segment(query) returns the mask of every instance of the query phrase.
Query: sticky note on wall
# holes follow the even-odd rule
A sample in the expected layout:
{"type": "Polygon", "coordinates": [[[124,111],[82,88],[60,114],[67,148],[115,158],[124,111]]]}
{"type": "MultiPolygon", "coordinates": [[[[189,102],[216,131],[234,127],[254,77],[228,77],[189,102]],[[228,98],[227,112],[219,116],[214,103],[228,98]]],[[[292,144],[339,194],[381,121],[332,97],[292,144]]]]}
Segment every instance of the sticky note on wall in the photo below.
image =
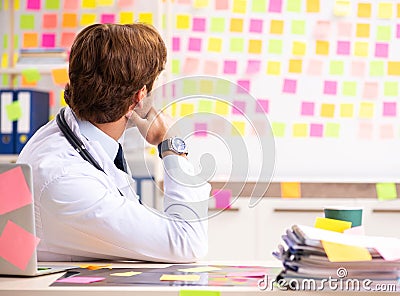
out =
{"type": "Polygon", "coordinates": [[[335,0],[333,14],[336,16],[346,16],[350,15],[351,11],[351,1],[345,0],[335,0]]]}
{"type": "Polygon", "coordinates": [[[299,182],[281,182],[281,197],[284,198],[300,198],[301,196],[301,187],[299,182]]]}
{"type": "Polygon", "coordinates": [[[216,189],[212,190],[212,195],[215,199],[215,207],[219,209],[221,209],[230,208],[230,204],[232,196],[232,191],[228,189],[216,189]]]}
{"type": "Polygon", "coordinates": [[[376,186],[377,198],[382,201],[387,200],[392,200],[397,199],[397,191],[396,184],[394,183],[377,183],[376,186]]]}

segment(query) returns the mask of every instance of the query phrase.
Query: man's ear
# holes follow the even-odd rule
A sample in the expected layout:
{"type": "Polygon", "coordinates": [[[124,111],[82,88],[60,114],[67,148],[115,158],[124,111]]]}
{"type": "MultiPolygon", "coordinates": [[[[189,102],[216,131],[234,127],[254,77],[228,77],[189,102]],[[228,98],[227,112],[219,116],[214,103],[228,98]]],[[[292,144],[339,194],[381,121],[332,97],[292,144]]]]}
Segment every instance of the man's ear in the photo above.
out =
{"type": "Polygon", "coordinates": [[[137,106],[140,108],[142,105],[142,101],[147,95],[147,89],[145,84],[134,96],[133,99],[133,104],[129,106],[129,111],[131,111],[137,106]]]}

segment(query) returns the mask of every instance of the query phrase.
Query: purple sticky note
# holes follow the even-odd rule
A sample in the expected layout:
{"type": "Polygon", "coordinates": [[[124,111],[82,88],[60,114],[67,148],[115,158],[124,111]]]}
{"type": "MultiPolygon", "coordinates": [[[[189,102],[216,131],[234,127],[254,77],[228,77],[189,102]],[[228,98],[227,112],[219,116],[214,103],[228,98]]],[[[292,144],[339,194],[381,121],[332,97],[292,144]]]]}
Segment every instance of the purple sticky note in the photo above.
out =
{"type": "Polygon", "coordinates": [[[115,22],[115,14],[101,14],[101,23],[106,24],[110,24],[115,22]]]}
{"type": "Polygon", "coordinates": [[[237,63],[236,61],[226,60],[225,62],[224,60],[224,65],[223,70],[224,74],[236,74],[237,68],[237,63]]]}
{"type": "Polygon", "coordinates": [[[310,124],[310,136],[313,137],[323,137],[323,125],[321,124],[310,124]]]}
{"type": "Polygon", "coordinates": [[[254,33],[262,33],[263,25],[263,20],[259,19],[251,19],[250,21],[249,32],[254,33]]]}
{"type": "Polygon", "coordinates": [[[363,98],[370,99],[376,99],[378,95],[378,84],[373,82],[367,82],[364,84],[363,93],[363,98]]]}
{"type": "Polygon", "coordinates": [[[375,57],[379,57],[386,58],[388,57],[389,45],[388,43],[376,43],[375,46],[375,57]]]}
{"type": "Polygon", "coordinates": [[[397,24],[396,35],[397,38],[400,38],[400,24],[397,24]]]}
{"type": "Polygon", "coordinates": [[[337,54],[340,55],[349,55],[350,53],[350,42],[348,41],[338,41],[337,44],[337,54]]]}
{"type": "Polygon", "coordinates": [[[285,93],[289,93],[293,94],[296,93],[297,83],[297,81],[292,79],[284,79],[283,88],[283,92],[285,93]]]}
{"type": "Polygon", "coordinates": [[[39,0],[27,0],[26,6],[27,10],[40,10],[41,6],[41,1],[39,0]]]}
{"type": "Polygon", "coordinates": [[[397,113],[397,106],[396,102],[384,102],[383,105],[383,116],[388,116],[395,117],[397,113]]]}
{"type": "Polygon", "coordinates": [[[314,105],[316,105],[312,102],[302,102],[301,107],[301,115],[308,116],[313,116],[314,114],[314,105]]]}
{"type": "Polygon", "coordinates": [[[249,74],[255,74],[260,72],[261,65],[261,61],[257,60],[248,60],[247,64],[246,73],[249,74]]]}
{"type": "Polygon", "coordinates": [[[173,37],[172,40],[172,50],[175,51],[179,51],[180,49],[180,37],[173,37]]]}
{"type": "Polygon", "coordinates": [[[246,110],[246,103],[247,102],[243,101],[234,100],[233,103],[232,110],[232,114],[237,114],[241,115],[245,114],[246,110]]]}
{"type": "Polygon", "coordinates": [[[215,200],[215,206],[216,208],[221,209],[230,208],[230,200],[232,196],[232,194],[231,190],[225,189],[214,189],[216,190],[212,190],[212,196],[214,196],[215,200]]]}
{"type": "Polygon", "coordinates": [[[42,36],[42,47],[55,47],[55,34],[47,33],[43,33],[42,36]]]}
{"type": "Polygon", "coordinates": [[[337,91],[337,82],[335,81],[324,81],[324,88],[323,93],[325,94],[332,95],[336,95],[337,91]]]}
{"type": "Polygon", "coordinates": [[[189,38],[188,46],[188,50],[191,51],[201,51],[202,38],[189,38]]]}
{"type": "Polygon", "coordinates": [[[282,11],[282,0],[270,0],[269,3],[268,11],[270,12],[281,13],[282,11]]]}
{"type": "Polygon", "coordinates": [[[250,90],[250,81],[248,80],[238,80],[237,83],[238,87],[237,88],[237,93],[242,93],[249,92],[250,90]]]}
{"type": "Polygon", "coordinates": [[[204,18],[200,18],[194,17],[196,18],[193,18],[192,30],[198,32],[203,32],[205,31],[206,19],[204,18]]]}
{"type": "Polygon", "coordinates": [[[207,135],[207,123],[195,123],[194,126],[194,136],[197,137],[206,137],[207,135]]]}
{"type": "Polygon", "coordinates": [[[89,277],[77,276],[73,276],[71,277],[64,278],[57,280],[56,281],[56,282],[65,283],[84,284],[88,284],[94,282],[98,282],[106,279],[103,277],[89,277]]]}
{"type": "Polygon", "coordinates": [[[258,113],[268,113],[269,111],[269,101],[265,99],[257,99],[256,101],[256,105],[255,112],[258,113]]]}

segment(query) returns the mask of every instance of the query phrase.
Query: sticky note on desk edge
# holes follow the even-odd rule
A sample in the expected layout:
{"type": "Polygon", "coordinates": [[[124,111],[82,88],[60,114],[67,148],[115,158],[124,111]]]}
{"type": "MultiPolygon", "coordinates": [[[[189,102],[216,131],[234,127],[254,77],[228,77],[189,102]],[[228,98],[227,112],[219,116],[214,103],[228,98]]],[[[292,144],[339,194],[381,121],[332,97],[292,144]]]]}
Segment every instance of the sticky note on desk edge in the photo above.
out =
{"type": "Polygon", "coordinates": [[[180,290],[179,292],[179,296],[220,296],[220,291],[199,290],[180,290]]]}
{"type": "Polygon", "coordinates": [[[192,274],[186,275],[168,274],[164,274],[160,277],[160,281],[199,281],[200,279],[200,275],[192,274]]]}
{"type": "Polygon", "coordinates": [[[341,262],[364,261],[371,261],[372,257],[367,248],[362,247],[346,245],[330,242],[325,241],[321,241],[323,247],[325,251],[330,262],[341,262]]]}
{"type": "Polygon", "coordinates": [[[384,201],[385,200],[392,200],[397,199],[397,191],[396,184],[394,183],[376,183],[376,188],[377,196],[378,200],[384,201]]]}
{"type": "Polygon", "coordinates": [[[352,222],[340,220],[333,219],[329,218],[317,217],[315,221],[315,223],[314,227],[321,229],[333,231],[337,232],[342,233],[347,229],[351,228],[352,224],[352,222]]]}

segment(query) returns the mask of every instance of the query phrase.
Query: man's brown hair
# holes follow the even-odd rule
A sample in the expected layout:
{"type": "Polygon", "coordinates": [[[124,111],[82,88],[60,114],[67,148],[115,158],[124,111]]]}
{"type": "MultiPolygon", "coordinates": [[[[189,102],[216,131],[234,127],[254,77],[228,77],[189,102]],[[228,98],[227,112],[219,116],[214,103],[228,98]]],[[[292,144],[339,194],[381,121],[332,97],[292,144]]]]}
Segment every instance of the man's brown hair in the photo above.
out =
{"type": "Polygon", "coordinates": [[[79,118],[95,123],[104,123],[113,122],[119,119],[128,111],[128,107],[132,104],[134,95],[145,86],[150,93],[154,81],[164,68],[166,61],[166,47],[159,33],[150,25],[137,23],[128,25],[110,24],[94,24],[83,29],[77,36],[71,48],[69,64],[69,74],[70,84],[65,87],[65,100],[79,118]]]}

